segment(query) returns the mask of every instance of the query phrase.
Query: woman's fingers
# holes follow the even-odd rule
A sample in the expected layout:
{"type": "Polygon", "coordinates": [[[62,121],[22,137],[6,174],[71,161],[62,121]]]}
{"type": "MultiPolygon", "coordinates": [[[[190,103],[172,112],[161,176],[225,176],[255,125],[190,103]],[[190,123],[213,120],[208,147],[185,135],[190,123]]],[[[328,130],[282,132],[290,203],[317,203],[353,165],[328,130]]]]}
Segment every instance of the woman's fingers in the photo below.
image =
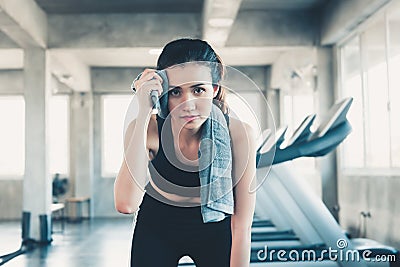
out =
{"type": "Polygon", "coordinates": [[[158,75],[154,69],[145,69],[138,79],[134,82],[134,86],[136,89],[136,95],[139,101],[139,109],[143,108],[147,111],[147,110],[152,108],[154,104],[151,99],[150,95],[152,91],[157,90],[159,97],[163,93],[162,82],[162,78],[158,75]]]}
{"type": "Polygon", "coordinates": [[[160,81],[161,84],[162,82],[162,78],[157,74],[157,70],[153,69],[145,69],[142,75],[143,79],[148,80],[154,79],[154,78],[160,81]]]}
{"type": "Polygon", "coordinates": [[[136,90],[141,90],[144,86],[149,90],[149,85],[154,87],[150,89],[151,90],[157,89],[159,91],[159,95],[163,94],[162,93],[162,87],[161,85],[163,81],[161,77],[156,73],[156,70],[152,69],[145,69],[142,74],[140,78],[134,83],[136,90]]]}

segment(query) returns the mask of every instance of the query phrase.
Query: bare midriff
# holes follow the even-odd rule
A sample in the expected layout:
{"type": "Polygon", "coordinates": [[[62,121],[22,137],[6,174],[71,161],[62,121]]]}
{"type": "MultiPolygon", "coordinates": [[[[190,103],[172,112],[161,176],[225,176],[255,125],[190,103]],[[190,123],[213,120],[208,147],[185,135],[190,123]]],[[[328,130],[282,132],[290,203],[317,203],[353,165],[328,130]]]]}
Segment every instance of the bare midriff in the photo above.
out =
{"type": "Polygon", "coordinates": [[[182,196],[175,194],[165,192],[156,186],[152,180],[150,178],[150,183],[153,188],[161,195],[169,200],[176,202],[183,202],[196,203],[200,204],[201,202],[201,198],[199,197],[188,197],[182,196]]]}

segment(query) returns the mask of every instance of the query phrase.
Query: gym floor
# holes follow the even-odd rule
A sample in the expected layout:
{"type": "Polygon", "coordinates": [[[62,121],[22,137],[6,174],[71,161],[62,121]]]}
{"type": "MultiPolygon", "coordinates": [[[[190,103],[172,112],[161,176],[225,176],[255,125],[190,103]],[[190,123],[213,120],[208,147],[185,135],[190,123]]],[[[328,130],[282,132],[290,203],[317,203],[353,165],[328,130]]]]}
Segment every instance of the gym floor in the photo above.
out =
{"type": "MultiPolygon", "coordinates": [[[[129,217],[120,219],[99,219],[85,220],[79,223],[65,223],[64,233],[60,232],[61,228],[61,222],[55,221],[53,227],[53,241],[51,245],[46,247],[38,248],[26,254],[20,255],[3,265],[7,267],[69,267],[80,266],[90,267],[129,266],[130,247],[132,235],[132,218],[129,217]]],[[[8,254],[19,249],[21,240],[21,228],[20,221],[11,221],[7,222],[0,222],[0,255],[8,254]]]]}

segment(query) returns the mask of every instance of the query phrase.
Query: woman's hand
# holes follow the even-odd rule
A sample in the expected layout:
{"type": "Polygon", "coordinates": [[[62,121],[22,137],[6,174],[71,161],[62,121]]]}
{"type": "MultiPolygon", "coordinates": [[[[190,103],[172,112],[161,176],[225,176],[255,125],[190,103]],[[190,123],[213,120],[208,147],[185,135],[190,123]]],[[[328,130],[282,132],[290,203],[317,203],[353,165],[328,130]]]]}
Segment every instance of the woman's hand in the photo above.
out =
{"type": "Polygon", "coordinates": [[[138,99],[139,105],[139,116],[148,116],[148,115],[153,107],[153,104],[151,100],[150,93],[154,90],[158,90],[158,95],[161,95],[163,90],[161,85],[163,81],[161,77],[157,74],[155,69],[145,69],[141,75],[139,79],[134,82],[134,87],[136,90],[136,95],[138,99]]]}

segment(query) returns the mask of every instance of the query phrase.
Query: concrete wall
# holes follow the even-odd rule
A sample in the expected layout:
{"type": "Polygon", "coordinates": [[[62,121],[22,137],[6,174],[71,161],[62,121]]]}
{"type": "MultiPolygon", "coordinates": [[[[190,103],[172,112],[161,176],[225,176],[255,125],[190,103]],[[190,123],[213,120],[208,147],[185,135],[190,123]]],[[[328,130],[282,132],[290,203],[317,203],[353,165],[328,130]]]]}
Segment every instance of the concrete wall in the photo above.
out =
{"type": "Polygon", "coordinates": [[[6,48],[15,48],[19,46],[13,41],[5,34],[1,31],[0,32],[0,47],[1,49],[6,48]]]}
{"type": "Polygon", "coordinates": [[[132,81],[136,78],[138,74],[142,72],[144,68],[91,68],[91,76],[92,86],[93,92],[98,93],[132,93],[130,88],[132,81]]]}
{"type": "Polygon", "coordinates": [[[310,46],[315,45],[318,40],[319,26],[316,20],[316,17],[312,15],[311,11],[280,11],[242,11],[238,13],[236,21],[232,27],[231,33],[227,41],[227,46],[233,46],[237,45],[244,46],[310,46]]]}
{"type": "Polygon", "coordinates": [[[336,1],[331,1],[325,6],[321,16],[321,45],[331,45],[336,43],[346,37],[350,32],[354,30],[370,16],[389,3],[395,1],[387,0],[354,0],[350,1],[346,0],[334,0],[336,1]]]}
{"type": "Polygon", "coordinates": [[[23,199],[23,182],[22,178],[16,180],[11,177],[8,179],[5,177],[0,180],[0,220],[8,220],[19,219],[22,213],[23,199]]]}
{"type": "Polygon", "coordinates": [[[13,94],[18,94],[22,95],[24,91],[23,78],[23,71],[19,70],[1,70],[0,73],[0,95],[13,94]]]}
{"type": "Polygon", "coordinates": [[[341,208],[340,213],[340,220],[342,227],[348,231],[354,237],[363,236],[364,234],[368,238],[373,239],[385,244],[400,248],[400,199],[398,195],[400,191],[400,176],[392,176],[378,175],[374,176],[358,175],[347,175],[341,174],[339,177],[339,203],[341,208]],[[369,212],[371,217],[362,219],[361,212],[369,212]]]}
{"type": "Polygon", "coordinates": [[[89,47],[93,48],[106,47],[138,47],[143,46],[156,47],[173,39],[186,36],[199,37],[200,29],[200,14],[156,14],[149,13],[147,14],[96,14],[62,15],[49,15],[49,34],[48,47],[55,48],[89,47]]]}

